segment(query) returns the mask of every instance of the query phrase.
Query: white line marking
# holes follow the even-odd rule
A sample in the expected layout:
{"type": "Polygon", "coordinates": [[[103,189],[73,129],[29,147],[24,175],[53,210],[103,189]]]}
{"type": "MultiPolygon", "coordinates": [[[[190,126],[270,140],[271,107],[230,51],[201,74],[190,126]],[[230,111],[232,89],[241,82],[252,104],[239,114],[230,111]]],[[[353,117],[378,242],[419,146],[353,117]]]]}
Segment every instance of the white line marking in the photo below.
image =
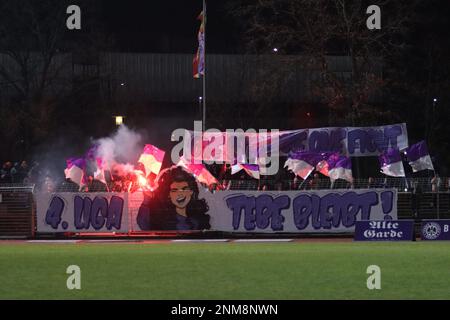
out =
{"type": "Polygon", "coordinates": [[[208,242],[226,242],[231,241],[228,239],[178,239],[174,240],[171,240],[171,242],[177,242],[181,243],[188,242],[208,242]]]}
{"type": "Polygon", "coordinates": [[[237,240],[233,240],[233,242],[291,242],[295,239],[235,239],[237,240]]]}
{"type": "Polygon", "coordinates": [[[29,240],[28,243],[49,243],[47,244],[56,243],[60,243],[65,244],[65,243],[69,244],[72,243],[76,243],[80,241],[78,240],[29,240]]]}

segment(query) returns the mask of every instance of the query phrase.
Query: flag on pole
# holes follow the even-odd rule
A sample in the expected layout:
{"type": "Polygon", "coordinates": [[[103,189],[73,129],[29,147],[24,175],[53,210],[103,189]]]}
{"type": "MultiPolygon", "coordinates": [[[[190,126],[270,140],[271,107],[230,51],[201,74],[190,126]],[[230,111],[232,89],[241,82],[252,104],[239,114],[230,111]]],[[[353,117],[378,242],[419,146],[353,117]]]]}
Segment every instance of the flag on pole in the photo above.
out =
{"type": "Polygon", "coordinates": [[[70,158],[66,160],[67,167],[64,172],[65,172],[65,175],[66,179],[69,179],[80,186],[82,186],[82,185],[84,178],[84,171],[86,166],[86,162],[85,159],[81,158],[70,158]]]}
{"type": "Polygon", "coordinates": [[[138,161],[140,163],[144,166],[146,176],[148,176],[152,173],[156,174],[156,176],[160,172],[164,157],[165,152],[150,144],[146,144],[142,153],[138,161]]]}
{"type": "Polygon", "coordinates": [[[197,37],[198,39],[198,49],[193,61],[193,77],[195,78],[199,78],[204,75],[205,57],[205,23],[204,12],[203,10],[197,18],[197,20],[200,20],[201,22],[198,33],[197,37]]]}
{"type": "Polygon", "coordinates": [[[380,164],[381,168],[381,172],[386,175],[396,177],[405,177],[404,167],[402,162],[401,155],[398,149],[391,148],[382,153],[379,157],[380,164]]]}
{"type": "Polygon", "coordinates": [[[258,179],[260,179],[259,165],[253,164],[236,164],[231,167],[231,174],[233,175],[238,172],[242,170],[244,170],[247,174],[253,178],[258,179]]]}
{"type": "Polygon", "coordinates": [[[427,146],[425,141],[421,141],[406,149],[404,152],[408,160],[409,164],[412,168],[414,172],[425,170],[434,170],[431,158],[429,154],[427,146]]]}
{"type": "Polygon", "coordinates": [[[353,182],[352,170],[352,166],[351,159],[345,156],[337,156],[339,157],[332,156],[327,160],[328,168],[328,175],[332,182],[338,179],[343,179],[349,182],[353,182]]]}
{"type": "Polygon", "coordinates": [[[213,184],[218,184],[218,182],[216,178],[209,172],[203,164],[196,164],[190,163],[183,157],[181,157],[179,163],[176,165],[184,168],[189,172],[196,177],[197,180],[201,183],[203,183],[209,186],[213,184]]]}

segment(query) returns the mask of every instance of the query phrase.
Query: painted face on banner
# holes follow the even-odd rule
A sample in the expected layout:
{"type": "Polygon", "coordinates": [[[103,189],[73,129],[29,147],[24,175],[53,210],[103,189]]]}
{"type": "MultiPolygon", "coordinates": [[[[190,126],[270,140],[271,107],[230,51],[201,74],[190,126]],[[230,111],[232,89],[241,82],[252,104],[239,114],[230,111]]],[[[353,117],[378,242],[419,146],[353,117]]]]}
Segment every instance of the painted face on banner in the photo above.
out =
{"type": "Polygon", "coordinates": [[[170,191],[169,195],[170,199],[174,206],[180,209],[184,209],[188,205],[191,200],[193,193],[193,191],[189,186],[188,182],[182,181],[184,182],[173,182],[170,186],[170,191]]]}

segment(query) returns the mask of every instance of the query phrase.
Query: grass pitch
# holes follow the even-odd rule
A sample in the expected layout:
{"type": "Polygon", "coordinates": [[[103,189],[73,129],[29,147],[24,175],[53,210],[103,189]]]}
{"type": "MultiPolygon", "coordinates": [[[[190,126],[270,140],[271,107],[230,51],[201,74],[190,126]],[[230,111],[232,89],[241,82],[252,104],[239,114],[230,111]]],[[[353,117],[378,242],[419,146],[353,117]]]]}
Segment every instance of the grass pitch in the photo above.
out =
{"type": "Polygon", "coordinates": [[[387,243],[323,243],[288,243],[172,243],[150,244],[0,244],[0,299],[281,299],[450,299],[450,243],[439,242],[387,243]],[[66,268],[70,265],[78,265],[81,269],[81,290],[68,290],[66,286],[66,268]],[[369,265],[378,265],[381,269],[381,290],[367,290],[366,283],[368,276],[365,271],[369,265]]]}

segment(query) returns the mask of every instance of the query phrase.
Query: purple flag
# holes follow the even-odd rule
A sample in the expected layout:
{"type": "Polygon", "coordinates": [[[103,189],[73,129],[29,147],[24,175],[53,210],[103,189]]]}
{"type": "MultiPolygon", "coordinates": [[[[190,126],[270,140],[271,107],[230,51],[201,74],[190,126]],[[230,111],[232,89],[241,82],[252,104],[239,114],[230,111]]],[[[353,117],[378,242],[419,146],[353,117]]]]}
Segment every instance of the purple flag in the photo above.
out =
{"type": "Polygon", "coordinates": [[[349,157],[341,156],[340,156],[336,159],[331,160],[333,161],[328,161],[329,166],[329,170],[336,168],[338,168],[351,169],[352,167],[351,159],[349,157]]]}
{"type": "Polygon", "coordinates": [[[333,153],[329,155],[325,154],[324,159],[319,162],[316,166],[316,170],[326,176],[329,176],[329,169],[335,167],[335,164],[341,156],[337,153],[333,153]]]}
{"type": "Polygon", "coordinates": [[[303,179],[306,179],[314,170],[317,165],[323,161],[329,158],[333,153],[328,152],[320,153],[304,151],[300,151],[296,152],[291,152],[288,159],[285,163],[284,167],[287,167],[288,170],[290,170],[303,179]]]}
{"type": "Polygon", "coordinates": [[[434,170],[434,168],[428,150],[427,146],[425,141],[421,141],[406,149],[404,152],[407,157],[409,163],[413,170],[413,172],[417,172],[423,170],[434,170]]]}
{"type": "Polygon", "coordinates": [[[394,163],[401,162],[401,155],[398,149],[390,148],[388,150],[383,152],[379,157],[380,163],[381,166],[385,166],[394,163]]]}
{"type": "Polygon", "coordinates": [[[72,180],[74,182],[81,186],[83,182],[84,178],[84,171],[86,166],[86,162],[85,159],[81,158],[70,158],[66,160],[67,167],[65,170],[65,177],[72,180]]]}
{"type": "Polygon", "coordinates": [[[319,153],[315,152],[303,151],[298,151],[296,152],[292,152],[289,154],[289,158],[295,160],[301,160],[306,162],[313,166],[317,165],[320,161],[325,160],[327,160],[330,156],[334,154],[335,153],[327,152],[319,153]]]}
{"type": "Polygon", "coordinates": [[[81,158],[70,158],[66,160],[67,168],[67,169],[71,169],[74,165],[75,166],[83,170],[84,170],[86,166],[86,162],[85,159],[81,158]]]}
{"type": "Polygon", "coordinates": [[[246,173],[250,176],[256,179],[259,179],[260,177],[259,166],[254,164],[241,164],[241,165],[246,173]]]}
{"type": "Polygon", "coordinates": [[[259,165],[253,164],[236,164],[231,167],[231,174],[233,175],[239,172],[243,169],[248,175],[256,179],[260,179],[259,165]]]}
{"type": "Polygon", "coordinates": [[[332,182],[338,179],[343,179],[352,182],[353,180],[352,171],[352,167],[351,158],[344,156],[331,156],[327,162],[328,164],[328,174],[332,182]]]}
{"type": "Polygon", "coordinates": [[[381,172],[386,175],[396,177],[404,177],[405,175],[404,169],[400,153],[398,149],[391,148],[379,155],[379,159],[381,168],[381,172]]]}

